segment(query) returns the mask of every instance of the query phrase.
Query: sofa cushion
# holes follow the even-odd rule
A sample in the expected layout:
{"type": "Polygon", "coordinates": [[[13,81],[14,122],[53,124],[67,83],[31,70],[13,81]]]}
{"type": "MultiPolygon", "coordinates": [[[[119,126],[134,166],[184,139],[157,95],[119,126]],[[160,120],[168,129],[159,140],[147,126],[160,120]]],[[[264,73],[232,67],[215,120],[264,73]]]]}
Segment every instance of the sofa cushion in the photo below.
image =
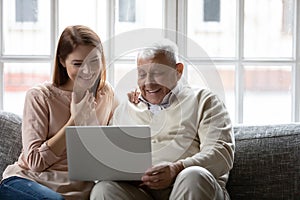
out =
{"type": "Polygon", "coordinates": [[[291,124],[283,125],[255,126],[238,126],[234,128],[236,144],[236,149],[234,165],[230,175],[227,187],[232,200],[239,199],[247,200],[250,199],[297,199],[300,195],[300,124],[291,124]]]}
{"type": "Polygon", "coordinates": [[[18,115],[11,113],[3,111],[0,111],[0,165],[0,181],[2,178],[2,174],[7,165],[11,164],[17,161],[18,157],[20,154],[22,146],[21,133],[21,119],[18,115]]]}
{"type": "MultiPolygon", "coordinates": [[[[236,145],[235,162],[228,181],[227,188],[232,200],[267,199],[298,199],[300,193],[300,124],[287,124],[285,125],[253,126],[238,126],[234,127],[236,145]]],[[[13,163],[17,160],[22,148],[21,133],[21,119],[18,115],[8,112],[0,111],[0,175],[2,180],[2,173],[6,166],[13,163]]]]}

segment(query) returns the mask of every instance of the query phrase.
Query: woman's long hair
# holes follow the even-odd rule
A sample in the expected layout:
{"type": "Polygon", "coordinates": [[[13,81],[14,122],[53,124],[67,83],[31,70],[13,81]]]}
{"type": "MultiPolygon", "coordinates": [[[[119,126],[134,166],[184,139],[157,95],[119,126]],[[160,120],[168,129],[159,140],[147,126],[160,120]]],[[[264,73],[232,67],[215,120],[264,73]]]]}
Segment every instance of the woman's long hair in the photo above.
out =
{"type": "Polygon", "coordinates": [[[102,66],[100,76],[100,81],[97,89],[102,89],[105,83],[106,79],[106,66],[102,43],[98,35],[92,30],[88,27],[81,25],[76,25],[74,26],[70,26],[66,27],[62,33],[58,42],[55,59],[54,67],[53,76],[52,80],[54,85],[60,86],[66,83],[69,79],[66,68],[61,64],[60,60],[66,60],[69,54],[73,52],[75,48],[81,45],[90,45],[98,48],[101,53],[101,58],[102,66]]]}

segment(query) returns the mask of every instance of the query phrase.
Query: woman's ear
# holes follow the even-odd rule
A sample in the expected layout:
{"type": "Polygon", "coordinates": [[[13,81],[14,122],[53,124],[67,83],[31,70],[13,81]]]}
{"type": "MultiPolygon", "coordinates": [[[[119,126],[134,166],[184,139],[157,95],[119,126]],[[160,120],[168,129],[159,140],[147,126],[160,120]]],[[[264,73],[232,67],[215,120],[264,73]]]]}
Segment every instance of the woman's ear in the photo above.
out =
{"type": "Polygon", "coordinates": [[[63,66],[64,67],[66,68],[65,63],[65,61],[61,58],[59,56],[59,61],[63,66]]]}
{"type": "Polygon", "coordinates": [[[176,69],[178,78],[180,78],[183,72],[184,67],[183,63],[177,63],[176,65],[176,69]]]}

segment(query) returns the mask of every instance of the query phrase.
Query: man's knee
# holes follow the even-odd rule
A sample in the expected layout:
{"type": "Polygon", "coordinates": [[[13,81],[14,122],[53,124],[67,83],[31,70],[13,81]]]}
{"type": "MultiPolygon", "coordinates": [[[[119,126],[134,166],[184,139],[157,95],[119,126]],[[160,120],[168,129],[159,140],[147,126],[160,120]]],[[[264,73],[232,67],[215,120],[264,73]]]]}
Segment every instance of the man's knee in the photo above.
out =
{"type": "Polygon", "coordinates": [[[170,198],[171,199],[217,199],[216,197],[220,195],[218,194],[223,194],[222,188],[218,185],[217,181],[209,171],[202,167],[196,166],[192,166],[194,167],[189,167],[184,169],[183,171],[179,173],[175,181],[173,189],[170,198]]]}
{"type": "Polygon", "coordinates": [[[93,200],[104,199],[106,195],[106,193],[114,189],[115,188],[114,183],[115,182],[109,181],[101,181],[94,185],[93,189],[92,190],[90,195],[90,199],[93,200]]]}
{"type": "Polygon", "coordinates": [[[212,174],[206,169],[202,167],[194,166],[186,168],[180,173],[179,173],[175,181],[188,183],[189,181],[191,185],[198,184],[205,184],[205,182],[214,182],[215,180],[212,174]]]}
{"type": "Polygon", "coordinates": [[[151,199],[149,195],[144,191],[133,185],[127,182],[104,181],[101,181],[95,185],[91,192],[90,197],[91,200],[109,199],[120,200],[143,199],[151,199]]]}

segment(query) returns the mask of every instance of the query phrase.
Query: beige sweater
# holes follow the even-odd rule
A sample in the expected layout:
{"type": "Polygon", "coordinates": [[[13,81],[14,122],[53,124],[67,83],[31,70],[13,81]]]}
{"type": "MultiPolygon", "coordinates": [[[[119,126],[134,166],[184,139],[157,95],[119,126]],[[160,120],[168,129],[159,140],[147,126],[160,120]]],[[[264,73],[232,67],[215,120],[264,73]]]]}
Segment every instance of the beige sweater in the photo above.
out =
{"type": "MultiPolygon", "coordinates": [[[[66,124],[70,116],[70,105],[72,92],[62,90],[54,86],[50,83],[45,83],[32,88],[27,92],[26,97],[23,116],[22,127],[23,149],[18,161],[14,164],[7,167],[3,174],[3,178],[7,178],[11,176],[17,176],[33,180],[42,184],[60,193],[67,199],[88,199],[90,191],[93,185],[93,182],[70,181],[68,178],[68,170],[66,152],[62,156],[57,156],[47,147],[47,140],[57,133],[60,128],[66,124]]],[[[97,94],[97,102],[96,111],[99,124],[106,125],[109,121],[115,108],[114,93],[110,85],[106,84],[97,94]]]]}
{"type": "Polygon", "coordinates": [[[233,165],[234,153],[234,137],[230,117],[223,103],[216,95],[205,89],[201,89],[195,93],[189,86],[178,85],[179,89],[177,93],[171,97],[171,106],[154,114],[148,110],[148,106],[142,102],[135,104],[129,102],[125,102],[119,105],[114,113],[113,120],[113,125],[150,125],[152,137],[152,151],[153,165],[164,162],[174,162],[178,160],[182,161],[184,167],[195,166],[201,166],[209,170],[216,178],[222,187],[225,188],[229,172],[233,165]]]}

